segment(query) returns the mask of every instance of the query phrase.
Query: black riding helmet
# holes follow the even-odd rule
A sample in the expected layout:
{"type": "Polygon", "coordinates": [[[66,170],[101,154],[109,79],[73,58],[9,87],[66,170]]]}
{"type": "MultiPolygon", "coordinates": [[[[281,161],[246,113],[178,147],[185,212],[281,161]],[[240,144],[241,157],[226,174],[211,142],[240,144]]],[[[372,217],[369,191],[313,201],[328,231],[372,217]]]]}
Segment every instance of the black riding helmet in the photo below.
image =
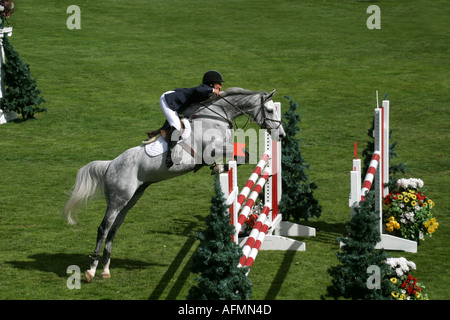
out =
{"type": "Polygon", "coordinates": [[[218,71],[210,70],[205,73],[203,77],[202,83],[208,85],[214,83],[221,83],[225,82],[222,77],[222,76],[218,71]]]}

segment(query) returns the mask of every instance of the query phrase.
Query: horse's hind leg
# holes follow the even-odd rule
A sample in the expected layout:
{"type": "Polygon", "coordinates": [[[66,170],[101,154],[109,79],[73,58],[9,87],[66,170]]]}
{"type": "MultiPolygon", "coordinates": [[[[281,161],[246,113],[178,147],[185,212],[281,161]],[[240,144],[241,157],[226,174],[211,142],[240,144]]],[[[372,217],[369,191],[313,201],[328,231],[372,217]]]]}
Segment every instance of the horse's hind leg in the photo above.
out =
{"type": "Polygon", "coordinates": [[[97,231],[97,242],[96,247],[92,255],[90,255],[90,269],[86,271],[85,276],[88,283],[94,278],[95,274],[97,268],[101,250],[103,246],[103,243],[110,229],[118,214],[118,210],[113,210],[111,205],[108,204],[108,208],[107,209],[104,217],[97,231]]]}
{"type": "Polygon", "coordinates": [[[109,268],[110,264],[110,259],[112,248],[112,244],[115,237],[119,228],[124,220],[128,211],[133,207],[142,195],[149,184],[142,184],[136,191],[133,196],[126,205],[120,212],[117,216],[112,225],[107,235],[103,254],[102,258],[102,262],[104,269],[102,274],[102,278],[109,278],[111,277],[109,268]]]}
{"type": "MultiPolygon", "coordinates": [[[[90,282],[94,276],[97,268],[101,250],[104,242],[110,230],[114,224],[121,212],[127,205],[129,199],[133,198],[133,193],[128,191],[122,190],[121,195],[123,195],[128,193],[132,194],[128,197],[119,197],[117,193],[110,194],[106,191],[107,208],[106,212],[101,224],[98,228],[97,237],[97,241],[95,249],[93,253],[90,257],[90,269],[85,272],[86,282],[90,282]]],[[[126,210],[125,213],[121,219],[123,221],[128,210],[126,210]]]]}

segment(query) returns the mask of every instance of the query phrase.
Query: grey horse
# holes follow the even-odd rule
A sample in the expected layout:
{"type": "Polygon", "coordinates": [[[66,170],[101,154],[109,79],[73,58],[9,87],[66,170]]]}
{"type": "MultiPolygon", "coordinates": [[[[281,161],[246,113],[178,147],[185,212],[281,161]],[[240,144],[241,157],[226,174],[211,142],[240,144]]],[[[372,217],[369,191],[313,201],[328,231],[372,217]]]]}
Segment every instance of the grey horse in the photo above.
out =
{"type": "Polygon", "coordinates": [[[274,105],[272,100],[275,90],[269,94],[265,92],[255,92],[239,88],[229,88],[218,96],[207,101],[189,106],[183,113],[184,117],[190,119],[191,132],[190,139],[186,139],[182,157],[178,158],[171,167],[167,167],[165,163],[166,152],[154,157],[146,155],[144,144],[127,150],[112,161],[93,161],[79,169],[72,193],[64,208],[63,217],[71,224],[75,224],[77,220],[77,211],[86,205],[88,199],[98,192],[103,191],[107,205],[106,213],[98,229],[97,242],[94,252],[90,257],[90,269],[85,272],[86,279],[89,283],[95,275],[102,247],[105,241],[102,263],[104,268],[102,278],[110,278],[109,266],[113,240],[128,211],[133,207],[149,185],[190,172],[223,157],[226,150],[233,150],[229,148],[230,140],[230,127],[235,118],[245,115],[253,122],[270,132],[273,139],[278,141],[284,137],[285,133],[278,115],[274,110],[274,105]]]}

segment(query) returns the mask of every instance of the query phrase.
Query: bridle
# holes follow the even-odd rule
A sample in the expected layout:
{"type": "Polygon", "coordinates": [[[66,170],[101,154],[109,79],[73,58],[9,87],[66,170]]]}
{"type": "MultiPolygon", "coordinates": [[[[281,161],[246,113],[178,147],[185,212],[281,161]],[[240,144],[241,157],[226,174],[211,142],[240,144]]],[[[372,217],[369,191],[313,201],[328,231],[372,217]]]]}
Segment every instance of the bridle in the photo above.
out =
{"type": "MultiPolygon", "coordinates": [[[[268,118],[266,115],[265,106],[265,102],[264,97],[265,96],[261,95],[261,105],[258,112],[255,116],[243,110],[233,103],[231,102],[223,96],[219,95],[219,99],[223,99],[227,103],[242,114],[247,117],[247,121],[244,126],[244,129],[247,125],[249,121],[256,124],[263,129],[271,130],[272,129],[276,130],[282,125],[282,121],[280,120],[268,118]],[[266,123],[266,121],[278,122],[278,126],[275,128],[269,128],[266,123]],[[262,113],[262,121],[260,124],[257,120],[260,113],[262,113]]],[[[206,105],[202,104],[203,107],[214,113],[224,120],[229,123],[230,127],[236,130],[238,125],[233,124],[232,121],[227,118],[218,112],[213,110],[206,105]]],[[[192,118],[198,118],[198,115],[193,115],[192,118]]]]}

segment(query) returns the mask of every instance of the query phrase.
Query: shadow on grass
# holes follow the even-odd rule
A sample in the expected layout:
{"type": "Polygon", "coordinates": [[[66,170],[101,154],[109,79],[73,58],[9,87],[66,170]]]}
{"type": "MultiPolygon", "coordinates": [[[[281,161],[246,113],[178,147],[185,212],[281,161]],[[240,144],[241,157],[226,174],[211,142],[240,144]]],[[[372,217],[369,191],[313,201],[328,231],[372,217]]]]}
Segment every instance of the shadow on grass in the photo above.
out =
{"type": "MultiPolygon", "coordinates": [[[[160,280],[158,284],[153,290],[148,299],[151,300],[155,300],[159,299],[168,286],[172,278],[174,278],[177,271],[188,254],[190,252],[196,241],[195,236],[189,236],[180,250],[175,258],[169,266],[162,278],[160,280]]],[[[165,299],[168,300],[173,300],[177,298],[186,281],[190,274],[190,267],[192,263],[193,255],[191,255],[183,268],[177,278],[170,291],[165,299]]]]}
{"type": "MultiPolygon", "coordinates": [[[[148,299],[151,300],[155,300],[160,299],[165,290],[168,288],[170,282],[175,276],[178,270],[182,266],[183,262],[196,243],[196,237],[192,234],[198,225],[198,221],[204,220],[204,217],[196,215],[197,221],[177,220],[178,229],[173,230],[176,234],[186,236],[186,239],[183,245],[178,252],[176,256],[157,285],[153,290],[148,299]],[[183,229],[180,228],[182,225],[183,229]]],[[[173,300],[177,298],[190,274],[190,268],[192,263],[193,255],[192,253],[185,264],[168,294],[165,299],[168,300],[173,300]]]]}
{"type": "MultiPolygon", "coordinates": [[[[55,274],[61,277],[67,277],[67,268],[71,265],[76,265],[80,267],[82,271],[89,268],[89,257],[85,254],[76,254],[56,253],[52,254],[48,253],[36,253],[27,257],[33,261],[5,261],[9,264],[18,269],[25,270],[36,270],[55,274]]],[[[114,261],[114,268],[121,268],[129,270],[142,269],[152,266],[163,266],[159,264],[150,263],[136,260],[115,258],[114,261]]]]}
{"type": "MultiPolygon", "coordinates": [[[[310,242],[319,242],[328,246],[338,249],[338,244],[337,237],[342,236],[345,232],[345,223],[329,223],[322,221],[318,221],[314,222],[310,221],[306,222],[302,221],[300,224],[312,227],[316,229],[316,237],[292,237],[301,241],[310,242]]],[[[265,300],[275,300],[284,282],[297,251],[286,251],[284,254],[283,259],[277,272],[265,297],[265,300]]]]}

